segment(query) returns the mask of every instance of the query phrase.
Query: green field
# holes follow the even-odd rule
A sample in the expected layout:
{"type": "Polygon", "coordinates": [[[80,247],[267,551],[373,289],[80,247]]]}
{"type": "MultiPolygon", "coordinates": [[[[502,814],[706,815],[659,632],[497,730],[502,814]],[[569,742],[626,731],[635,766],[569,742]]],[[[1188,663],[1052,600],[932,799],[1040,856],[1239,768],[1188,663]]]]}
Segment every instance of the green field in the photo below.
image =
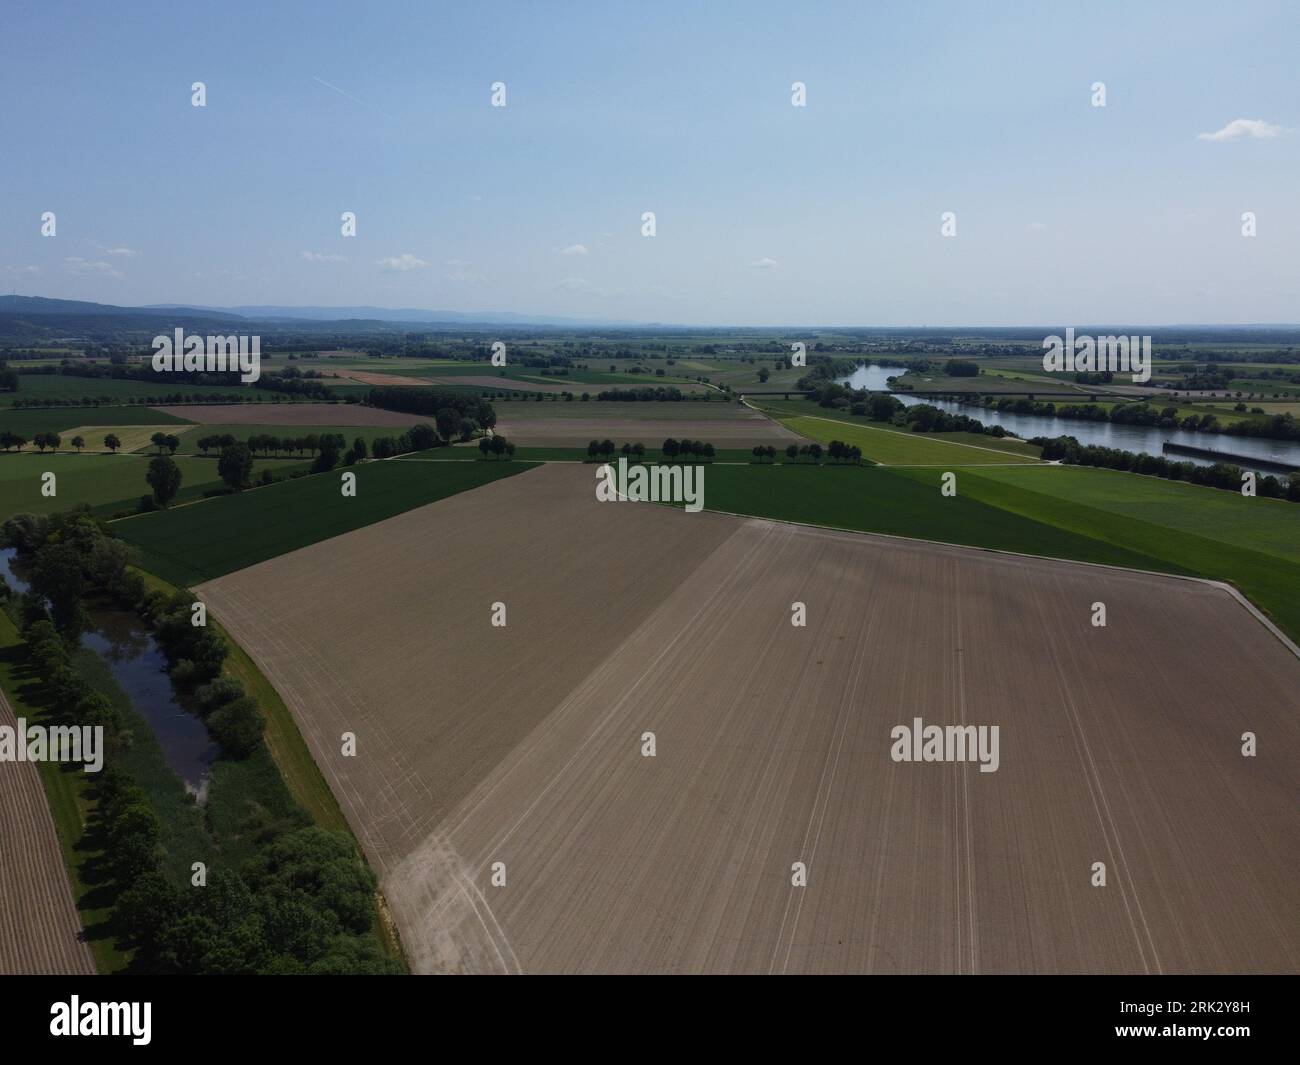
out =
{"type": "Polygon", "coordinates": [[[99,406],[16,410],[0,407],[0,431],[6,430],[20,434],[29,440],[38,432],[63,432],[73,427],[84,425],[99,425],[106,426],[150,424],[163,425],[193,425],[191,421],[142,406],[99,406]]]}
{"type": "Polygon", "coordinates": [[[393,516],[455,494],[534,467],[532,463],[514,462],[443,463],[373,462],[350,468],[357,474],[357,496],[342,497],[340,471],[316,475],[114,522],[113,531],[140,549],[142,567],[179,586],[190,586],[393,516]]]}
{"type": "MultiPolygon", "coordinates": [[[[757,408],[783,422],[793,417],[817,417],[874,430],[882,430],[915,437],[909,427],[895,426],[887,422],[875,422],[858,415],[854,415],[841,408],[823,408],[809,400],[769,400],[765,397],[764,402],[752,404],[757,408]]],[[[956,432],[936,433],[924,433],[922,439],[951,443],[965,444],[1037,460],[1041,453],[1041,448],[1014,437],[999,437],[973,432],[956,432]]],[[[973,416],[978,417],[979,409],[971,408],[976,411],[973,416]]]]}
{"type": "Polygon", "coordinates": [[[120,403],[129,399],[166,401],[165,397],[178,394],[193,396],[222,396],[239,393],[240,387],[197,385],[186,382],[160,380],[157,384],[138,381],[106,378],[90,378],[59,374],[19,374],[19,391],[11,393],[0,393],[0,406],[6,406],[18,401],[25,401],[50,399],[62,402],[109,399],[120,403]]]}
{"type": "MultiPolygon", "coordinates": [[[[25,451],[21,453],[0,453],[0,520],[21,512],[47,514],[87,504],[97,513],[106,515],[138,504],[141,496],[152,492],[145,479],[149,456],[137,454],[44,454],[25,451]],[[42,496],[42,474],[54,472],[56,496],[42,496]]],[[[216,462],[211,459],[178,457],[176,461],[182,473],[182,486],[177,502],[198,499],[204,492],[220,485],[216,462]]],[[[271,468],[279,475],[306,465],[292,460],[259,460],[254,463],[254,477],[264,468],[271,468]]]]}
{"type": "Polygon", "coordinates": [[[865,458],[882,465],[962,465],[1001,463],[1032,463],[1036,461],[1032,456],[991,449],[983,445],[949,442],[929,434],[895,432],[866,423],[855,425],[819,417],[799,416],[782,418],[781,423],[801,435],[827,444],[836,439],[861,448],[865,458]]]}

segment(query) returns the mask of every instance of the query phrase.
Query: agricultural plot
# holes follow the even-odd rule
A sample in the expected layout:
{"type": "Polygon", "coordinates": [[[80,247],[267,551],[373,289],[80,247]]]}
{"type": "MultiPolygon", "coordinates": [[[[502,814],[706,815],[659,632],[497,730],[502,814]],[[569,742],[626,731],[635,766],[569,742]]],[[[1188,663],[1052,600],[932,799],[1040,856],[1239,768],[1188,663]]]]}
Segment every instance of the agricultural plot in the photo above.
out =
{"type": "MultiPolygon", "coordinates": [[[[115,532],[139,549],[143,567],[176,585],[191,585],[370,524],[466,490],[531,469],[525,462],[371,462],[199,502],[193,505],[121,519],[113,524],[115,532]],[[342,496],[342,473],[356,474],[356,496],[342,496]]],[[[216,469],[212,459],[186,459],[216,469]]]]}
{"type": "Polygon", "coordinates": [[[928,434],[895,432],[867,424],[853,425],[838,420],[809,416],[782,418],[782,424],[805,437],[827,444],[834,439],[861,447],[864,458],[883,465],[928,465],[932,464],[967,465],[1035,463],[1034,456],[1006,451],[982,444],[957,443],[932,437],[928,434]]]}
{"type": "Polygon", "coordinates": [[[99,406],[16,410],[0,407],[0,431],[6,430],[20,434],[30,440],[38,432],[56,432],[62,434],[85,424],[104,426],[106,430],[120,426],[148,423],[156,424],[175,434],[180,427],[192,424],[187,419],[141,406],[99,406]]]}
{"type": "Polygon", "coordinates": [[[433,383],[428,378],[340,367],[330,367],[331,371],[338,377],[353,381],[362,384],[377,386],[409,386],[426,387],[433,383]]]}
{"type": "Polygon", "coordinates": [[[85,400],[101,400],[122,403],[129,401],[159,400],[179,394],[189,395],[222,396],[237,393],[241,389],[228,386],[198,385],[160,379],[157,383],[106,378],[90,378],[59,374],[19,374],[19,391],[11,393],[0,393],[0,408],[19,401],[43,400],[47,399],[65,403],[85,400]]]}
{"type": "Polygon", "coordinates": [[[131,425],[95,425],[74,426],[61,434],[61,445],[64,450],[73,450],[71,441],[79,435],[85,442],[84,452],[101,453],[111,451],[103,442],[109,434],[116,436],[120,442],[118,451],[131,452],[149,449],[156,450],[149,439],[158,432],[181,439],[194,425],[151,424],[131,425]]]}
{"type": "MultiPolygon", "coordinates": [[[[0,520],[21,512],[47,514],[85,504],[101,515],[138,505],[141,496],[151,493],[146,477],[150,456],[145,454],[41,454],[26,451],[0,455],[0,520]],[[42,493],[46,473],[55,474],[53,497],[42,493]]],[[[178,456],[175,460],[182,474],[182,486],[176,502],[181,503],[195,499],[221,484],[216,462],[211,459],[178,456]]],[[[260,460],[255,461],[255,474],[268,467],[280,473],[303,466],[296,461],[260,460]]]]}
{"type": "MultiPolygon", "coordinates": [[[[0,899],[5,900],[0,912],[0,975],[90,975],[96,971],[89,947],[80,937],[82,929],[38,767],[34,762],[0,762],[0,899]]],[[[16,728],[16,714],[0,690],[0,727],[16,728]]]]}
{"type": "Polygon", "coordinates": [[[613,403],[600,406],[624,408],[620,418],[615,411],[587,418],[587,403],[574,411],[572,404],[566,404],[572,417],[529,417],[517,416],[517,407],[499,404],[496,431],[521,447],[585,447],[591,439],[611,438],[617,443],[637,441],[656,448],[667,438],[684,436],[712,443],[717,447],[746,449],[760,444],[781,446],[806,442],[796,432],[755,412],[731,406],[684,402],[664,404],[635,404],[613,403]],[[638,408],[652,406],[687,408],[678,418],[642,417],[638,408]]]}
{"type": "MultiPolygon", "coordinates": [[[[900,427],[887,422],[875,422],[841,408],[825,408],[808,400],[774,400],[764,396],[761,402],[753,403],[754,408],[783,421],[793,417],[811,417],[822,418],[866,429],[890,431],[901,434],[912,435],[910,427],[900,427]]],[[[934,441],[965,444],[1037,459],[1041,456],[1041,448],[1011,436],[998,437],[974,432],[932,432],[924,434],[925,438],[934,441]]],[[[978,418],[980,412],[972,407],[973,415],[978,418]]]]}
{"type": "Polygon", "coordinates": [[[153,408],[167,414],[173,414],[203,425],[288,426],[374,426],[405,427],[426,419],[414,415],[345,403],[254,403],[250,404],[167,406],[153,408]]]}
{"type": "Polygon", "coordinates": [[[279,688],[377,870],[413,967],[420,971],[635,972],[1294,972],[1300,937],[1291,767],[1300,755],[1300,725],[1287,708],[1300,676],[1298,659],[1225,592],[1203,583],[594,499],[590,469],[550,465],[215,580],[199,592],[279,688]],[[892,730],[918,717],[936,725],[999,727],[997,762],[897,762],[892,730]],[[1242,758],[1239,737],[1246,729],[1271,738],[1255,758],[1242,758]],[[1091,603],[1108,603],[1108,628],[1090,626],[1091,603]],[[340,733],[356,733],[357,757],[340,756],[340,733]],[[791,602],[807,604],[807,627],[791,626],[791,602]],[[1106,863],[1107,887],[1092,887],[1096,861],[1106,863]],[[490,623],[497,601],[509,612],[504,628],[490,623]],[[620,544],[621,551],[592,554],[590,544],[620,544]]]}
{"type": "Polygon", "coordinates": [[[453,375],[439,378],[436,382],[425,380],[424,384],[443,383],[465,385],[486,389],[506,390],[550,394],[562,394],[566,392],[580,393],[585,390],[591,391],[596,389],[584,389],[576,384],[557,384],[518,378],[509,379],[484,375],[453,375]]]}

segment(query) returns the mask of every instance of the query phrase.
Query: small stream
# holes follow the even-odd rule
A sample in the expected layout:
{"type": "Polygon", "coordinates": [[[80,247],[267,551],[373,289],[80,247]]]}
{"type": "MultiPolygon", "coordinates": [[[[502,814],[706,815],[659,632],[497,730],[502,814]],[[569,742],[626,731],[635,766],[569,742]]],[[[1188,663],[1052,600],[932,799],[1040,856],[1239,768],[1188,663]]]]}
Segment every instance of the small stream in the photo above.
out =
{"type": "MultiPolygon", "coordinates": [[[[117,683],[126,691],[136,711],[146,720],[158,741],[168,765],[183,781],[187,790],[201,803],[206,799],[211,764],[217,756],[218,748],[211,740],[202,721],[177,701],[166,669],[167,663],[151,633],[134,613],[107,607],[89,608],[90,628],[82,637],[82,645],[96,652],[108,666],[117,683]]],[[[0,549],[0,575],[15,592],[21,594],[29,588],[12,548],[0,549]]]]}

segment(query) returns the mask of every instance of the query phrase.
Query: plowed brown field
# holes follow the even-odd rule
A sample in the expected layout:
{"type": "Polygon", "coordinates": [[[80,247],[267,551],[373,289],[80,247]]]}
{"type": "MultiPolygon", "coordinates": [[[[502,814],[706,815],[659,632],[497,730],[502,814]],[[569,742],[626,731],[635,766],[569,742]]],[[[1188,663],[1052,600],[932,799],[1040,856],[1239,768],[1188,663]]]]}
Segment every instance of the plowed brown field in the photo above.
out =
{"type": "Polygon", "coordinates": [[[590,440],[610,438],[616,442],[642,443],[657,449],[666,438],[690,437],[725,448],[748,448],[759,444],[780,446],[805,440],[779,423],[762,416],[687,419],[679,420],[598,417],[594,418],[511,418],[507,411],[494,430],[520,446],[553,447],[585,447],[590,440]]]}
{"type": "MultiPolygon", "coordinates": [[[[80,939],[81,926],[38,769],[34,763],[0,762],[0,975],[93,974],[96,970],[88,944],[80,939]]],[[[5,696],[0,692],[0,725],[14,728],[17,720],[5,696]]]]}
{"type": "Polygon", "coordinates": [[[408,426],[423,420],[420,416],[353,404],[275,403],[252,403],[246,404],[189,405],[159,406],[153,409],[204,424],[227,425],[251,425],[364,426],[393,427],[408,426]]]}
{"type": "Polygon", "coordinates": [[[1300,661],[1225,591],[1200,582],[635,504],[595,502],[593,470],[551,464],[224,577],[200,592],[282,692],[381,877],[411,962],[418,971],[687,972],[1294,972],[1300,969],[1300,825],[1294,801],[1300,661]],[[928,724],[998,725],[1001,765],[893,762],[890,730],[919,716],[928,724]],[[1091,603],[1107,603],[1108,627],[1091,627],[1091,603]],[[1242,732],[1261,738],[1257,757],[1241,756],[1242,732]],[[356,733],[357,757],[340,756],[340,736],[356,733]],[[494,602],[507,604],[507,627],[489,624],[494,602]],[[792,603],[806,604],[807,627],[791,626],[792,603]],[[1106,863],[1106,887],[1091,886],[1094,862],[1106,863]],[[792,886],[792,864],[806,864],[807,886],[792,886]]]}

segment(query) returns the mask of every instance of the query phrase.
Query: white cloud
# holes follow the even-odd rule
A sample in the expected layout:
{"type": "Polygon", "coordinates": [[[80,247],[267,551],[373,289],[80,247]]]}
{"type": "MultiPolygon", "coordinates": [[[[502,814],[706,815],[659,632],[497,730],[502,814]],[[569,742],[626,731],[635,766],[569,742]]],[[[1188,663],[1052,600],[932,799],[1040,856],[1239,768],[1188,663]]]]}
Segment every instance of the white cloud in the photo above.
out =
{"type": "Polygon", "coordinates": [[[580,242],[561,249],[560,254],[568,256],[578,255],[583,256],[588,254],[588,248],[580,242]]]}
{"type": "Polygon", "coordinates": [[[1245,138],[1260,139],[1274,139],[1284,131],[1281,126],[1258,119],[1235,119],[1219,130],[1212,133],[1198,133],[1198,139],[1216,142],[1220,142],[1245,138]]]}
{"type": "Polygon", "coordinates": [[[2,269],[7,275],[24,277],[27,276],[34,276],[40,273],[40,267],[33,265],[19,267],[6,265],[2,269]]]}
{"type": "Polygon", "coordinates": [[[98,275],[110,277],[117,279],[123,279],[124,275],[110,263],[102,261],[91,261],[75,256],[65,257],[65,266],[71,273],[86,275],[98,275]]]}
{"type": "Polygon", "coordinates": [[[429,267],[429,263],[409,253],[394,257],[388,257],[377,261],[377,265],[383,266],[387,272],[404,272],[429,267]]]}
{"type": "Polygon", "coordinates": [[[775,269],[779,264],[775,259],[768,257],[762,257],[753,261],[748,264],[751,268],[764,269],[775,269]]]}
{"type": "Polygon", "coordinates": [[[347,258],[341,254],[331,253],[321,253],[303,250],[300,254],[302,258],[307,261],[314,262],[346,262],[347,258]]]}
{"type": "Polygon", "coordinates": [[[1046,223],[1036,221],[1029,223],[1028,228],[1034,232],[1045,232],[1048,228],[1046,223]]]}
{"type": "Polygon", "coordinates": [[[128,258],[138,257],[141,253],[137,250],[121,245],[110,247],[103,244],[97,241],[93,241],[96,248],[106,255],[128,258]]]}

